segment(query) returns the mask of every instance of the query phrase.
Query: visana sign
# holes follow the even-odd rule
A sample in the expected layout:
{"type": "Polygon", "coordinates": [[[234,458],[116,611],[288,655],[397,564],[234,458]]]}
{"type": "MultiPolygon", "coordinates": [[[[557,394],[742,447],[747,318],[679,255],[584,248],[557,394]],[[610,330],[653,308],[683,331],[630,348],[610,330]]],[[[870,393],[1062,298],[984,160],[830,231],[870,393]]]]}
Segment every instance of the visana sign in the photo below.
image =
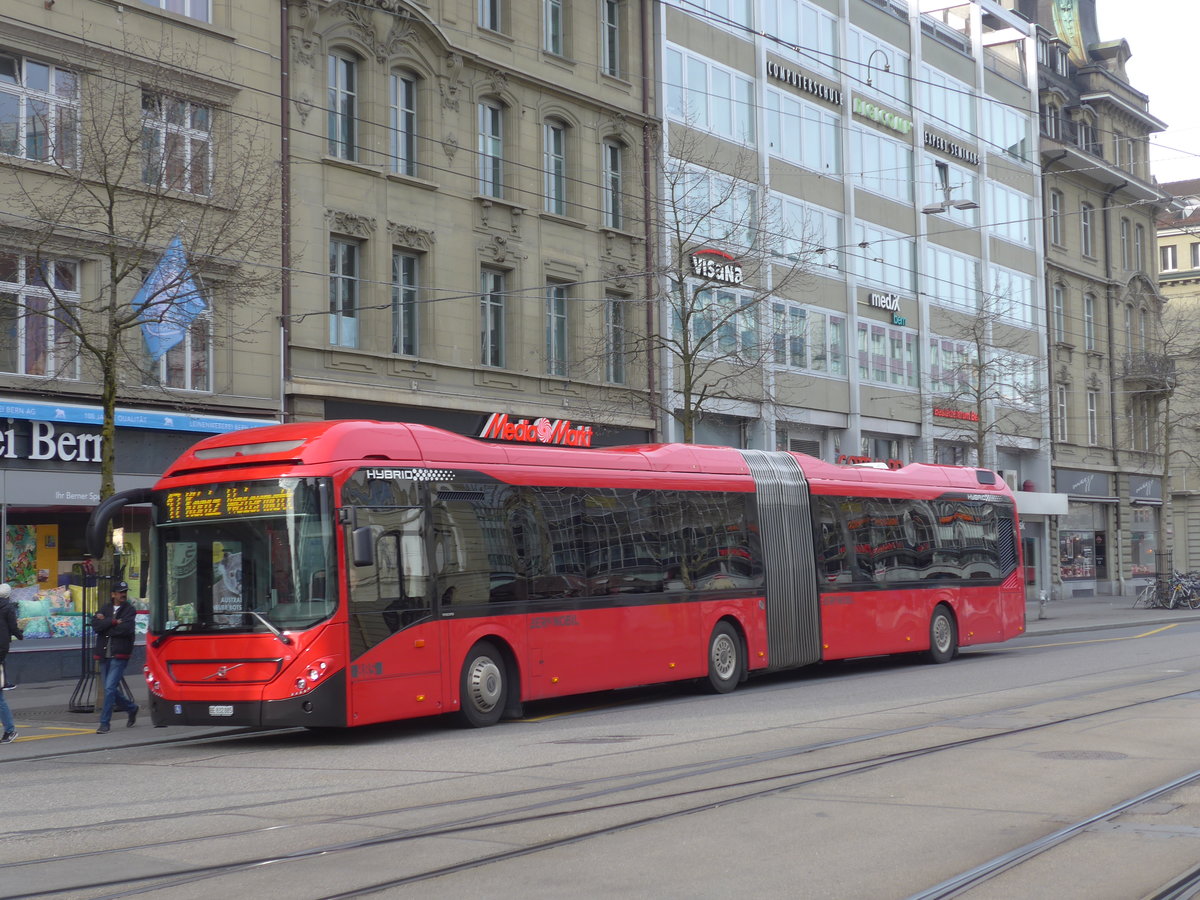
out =
{"type": "Polygon", "coordinates": [[[722,282],[728,284],[739,285],[743,283],[744,275],[742,266],[736,264],[733,257],[721,251],[713,249],[705,249],[692,254],[690,258],[690,264],[693,275],[709,280],[722,282]]]}
{"type": "Polygon", "coordinates": [[[570,420],[551,420],[545,417],[538,418],[532,422],[524,418],[512,423],[507,414],[493,413],[489,417],[479,435],[480,438],[512,442],[521,442],[590,448],[593,435],[592,426],[574,426],[570,420]]]}
{"type": "Polygon", "coordinates": [[[88,462],[99,463],[101,459],[101,449],[102,439],[100,434],[57,432],[52,422],[34,421],[26,423],[30,426],[27,434],[22,428],[19,432],[13,419],[9,421],[9,427],[0,431],[0,459],[26,459],[38,461],[88,462]]]}

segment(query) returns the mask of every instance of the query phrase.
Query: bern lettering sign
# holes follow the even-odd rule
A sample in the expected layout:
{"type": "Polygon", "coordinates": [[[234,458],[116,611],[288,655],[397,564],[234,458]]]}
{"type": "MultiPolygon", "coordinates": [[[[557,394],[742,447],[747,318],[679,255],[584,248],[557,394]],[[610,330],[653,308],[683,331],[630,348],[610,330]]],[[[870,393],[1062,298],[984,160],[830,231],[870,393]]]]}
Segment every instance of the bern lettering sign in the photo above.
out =
{"type": "Polygon", "coordinates": [[[26,459],[36,461],[47,461],[99,463],[101,456],[101,434],[79,433],[56,429],[53,423],[40,421],[20,422],[9,420],[9,426],[0,431],[0,459],[26,459]]]}

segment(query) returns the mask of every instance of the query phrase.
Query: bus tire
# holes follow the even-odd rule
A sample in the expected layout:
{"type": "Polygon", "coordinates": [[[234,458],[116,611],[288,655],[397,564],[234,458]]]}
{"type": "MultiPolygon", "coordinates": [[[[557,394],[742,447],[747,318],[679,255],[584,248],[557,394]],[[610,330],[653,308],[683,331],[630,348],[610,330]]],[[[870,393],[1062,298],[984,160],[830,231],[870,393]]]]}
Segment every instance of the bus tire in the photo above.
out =
{"type": "Polygon", "coordinates": [[[491,642],[481,641],[472,647],[465,659],[460,679],[460,714],[463,724],[470,727],[484,727],[496,724],[503,715],[507,702],[509,683],[506,665],[503,657],[491,642]]]}
{"type": "Polygon", "coordinates": [[[958,639],[957,626],[953,616],[945,605],[939,604],[934,610],[930,623],[930,647],[927,653],[927,658],[931,663],[939,664],[950,662],[958,653],[958,639]]]}
{"type": "Polygon", "coordinates": [[[708,670],[707,683],[710,690],[715,693],[728,693],[734,690],[741,680],[744,667],[743,646],[737,631],[726,621],[716,623],[711,636],[708,651],[708,670]]]}

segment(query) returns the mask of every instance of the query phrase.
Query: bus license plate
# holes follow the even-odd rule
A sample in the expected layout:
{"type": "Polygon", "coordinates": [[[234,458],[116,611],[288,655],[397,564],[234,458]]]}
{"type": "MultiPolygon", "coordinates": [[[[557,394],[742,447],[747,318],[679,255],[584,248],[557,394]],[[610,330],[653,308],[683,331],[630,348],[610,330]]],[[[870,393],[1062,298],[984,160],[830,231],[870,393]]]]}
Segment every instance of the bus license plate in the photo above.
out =
{"type": "Polygon", "coordinates": [[[210,705],[208,709],[209,715],[215,717],[231,717],[234,713],[234,707],[231,705],[210,705]]]}

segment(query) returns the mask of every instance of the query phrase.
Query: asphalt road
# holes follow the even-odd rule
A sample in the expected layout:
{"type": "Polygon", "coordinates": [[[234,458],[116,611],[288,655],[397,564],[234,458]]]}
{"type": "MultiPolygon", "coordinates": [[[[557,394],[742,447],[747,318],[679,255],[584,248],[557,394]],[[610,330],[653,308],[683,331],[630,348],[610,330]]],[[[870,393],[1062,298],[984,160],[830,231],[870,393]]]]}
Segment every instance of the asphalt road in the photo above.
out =
{"type": "MultiPolygon", "coordinates": [[[[143,745],[104,745],[91,733],[64,734],[20,746],[23,758],[2,758],[4,818],[0,836],[0,896],[325,898],[345,896],[448,898],[674,897],[907,898],[1200,769],[1200,622],[1025,637],[1005,645],[968,650],[947,666],[899,660],[858,661],[756,680],[730,696],[702,695],[685,686],[606,694],[529,707],[527,719],[480,731],[459,730],[438,719],[341,732],[224,733],[134,729],[143,745]]],[[[1200,859],[1200,787],[1186,785],[1117,817],[1087,825],[1055,847],[982,882],[964,897],[1129,899],[1146,896],[1200,859]]]]}

